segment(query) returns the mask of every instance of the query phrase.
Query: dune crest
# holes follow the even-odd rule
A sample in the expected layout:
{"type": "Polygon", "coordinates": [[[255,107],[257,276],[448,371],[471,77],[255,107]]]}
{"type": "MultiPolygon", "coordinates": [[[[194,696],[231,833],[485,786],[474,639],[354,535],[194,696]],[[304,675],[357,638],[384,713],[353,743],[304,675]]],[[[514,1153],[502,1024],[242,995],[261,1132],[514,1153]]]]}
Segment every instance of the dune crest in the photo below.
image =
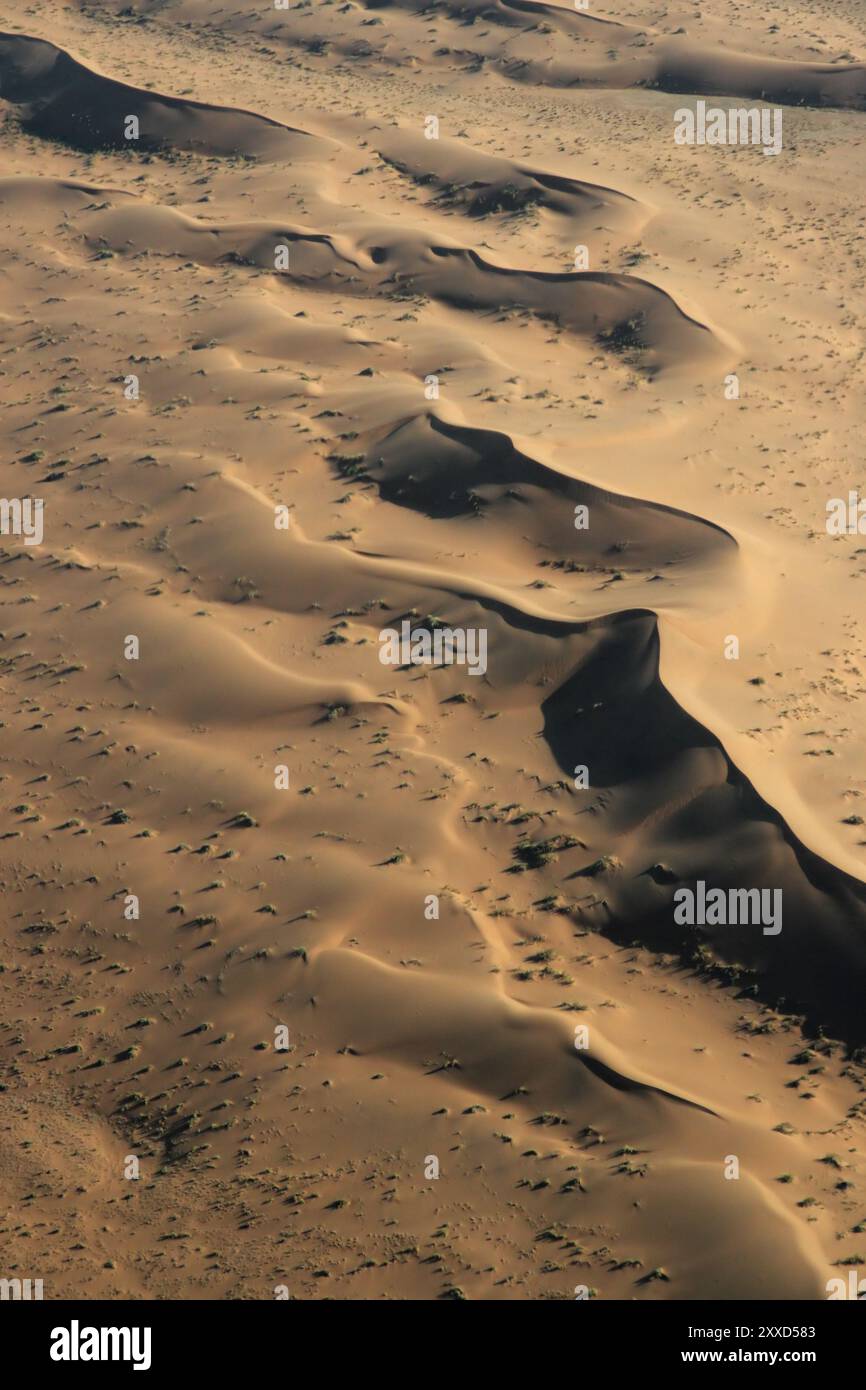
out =
{"type": "Polygon", "coordinates": [[[849,187],[865,106],[862,24],[846,10],[816,15],[797,0],[774,20],[745,0],[734,22],[696,9],[682,20],[615,0],[599,13],[531,0],[391,0],[216,6],[203,0],[38,0],[0,36],[0,374],[6,431],[0,470],[0,769],[2,880],[0,1178],[10,1259],[44,1279],[47,1299],[397,1300],[822,1301],[831,1278],[862,1263],[866,936],[863,558],[856,489],[862,468],[862,225],[849,187]],[[784,107],[781,149],[676,142],[677,112],[703,98],[784,107]]]}

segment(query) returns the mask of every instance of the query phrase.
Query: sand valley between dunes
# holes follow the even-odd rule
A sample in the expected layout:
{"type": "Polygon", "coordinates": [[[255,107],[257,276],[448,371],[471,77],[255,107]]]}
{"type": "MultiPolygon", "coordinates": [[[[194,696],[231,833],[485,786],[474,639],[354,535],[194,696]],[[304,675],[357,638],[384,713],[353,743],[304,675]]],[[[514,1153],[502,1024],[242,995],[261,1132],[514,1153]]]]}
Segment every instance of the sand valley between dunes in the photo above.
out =
{"type": "Polygon", "coordinates": [[[618,0],[588,10],[531,0],[0,0],[0,1276],[43,1278],[46,1299],[825,1299],[828,1281],[866,1262],[866,3],[652,5],[618,0]],[[677,143],[682,108],[781,111],[781,145],[677,143]],[[748,889],[780,919],[729,920],[748,889]],[[708,888],[722,890],[725,921],[702,908],[708,888]]]}

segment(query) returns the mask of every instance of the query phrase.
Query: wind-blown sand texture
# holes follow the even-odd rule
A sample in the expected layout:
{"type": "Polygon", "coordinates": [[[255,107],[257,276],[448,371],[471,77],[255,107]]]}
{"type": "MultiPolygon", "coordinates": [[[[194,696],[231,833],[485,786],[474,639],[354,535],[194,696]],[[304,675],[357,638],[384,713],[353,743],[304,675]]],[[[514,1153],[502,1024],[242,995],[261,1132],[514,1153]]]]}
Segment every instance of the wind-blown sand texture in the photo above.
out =
{"type": "Polygon", "coordinates": [[[0,390],[3,402],[2,498],[44,498],[42,543],[0,535],[3,945],[0,951],[0,1276],[43,1278],[46,1298],[545,1299],[824,1299],[827,1281],[866,1261],[862,1147],[866,1029],[866,752],[863,745],[865,540],[826,531],[826,502],[866,486],[863,458],[866,37],[863,3],[654,7],[612,0],[596,13],[532,0],[295,0],[285,11],[261,0],[0,2],[0,390]],[[781,107],[784,149],[676,145],[674,112],[697,102],[781,107]],[[485,631],[488,669],[381,664],[379,634],[403,624],[485,631]],[[783,890],[784,926],[677,924],[675,892],[697,885],[783,890]]]}

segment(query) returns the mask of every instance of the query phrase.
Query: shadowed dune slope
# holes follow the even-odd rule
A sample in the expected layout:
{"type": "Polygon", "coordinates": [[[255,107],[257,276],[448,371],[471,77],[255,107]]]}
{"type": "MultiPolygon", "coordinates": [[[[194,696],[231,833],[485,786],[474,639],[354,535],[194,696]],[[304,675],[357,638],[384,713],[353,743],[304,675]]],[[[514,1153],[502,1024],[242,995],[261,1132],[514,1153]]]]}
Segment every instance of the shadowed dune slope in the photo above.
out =
{"type": "Polygon", "coordinates": [[[147,91],[127,85],[95,71],[64,50],[45,40],[0,31],[0,89],[3,99],[19,108],[23,128],[41,137],[61,141],[84,151],[103,149],[154,151],[184,150],[216,155],[267,158],[312,158],[327,148],[326,142],[256,114],[147,91]],[[128,117],[133,116],[139,124],[134,137],[129,134],[128,117]]]}
{"type": "Polygon", "coordinates": [[[686,17],[612,0],[610,15],[518,0],[210,4],[208,0],[31,0],[24,34],[0,34],[0,378],[5,436],[0,461],[0,1193],[9,1266],[44,1279],[46,1299],[571,1301],[822,1300],[832,1276],[863,1265],[866,923],[863,533],[825,527],[827,498],[847,497],[862,474],[863,234],[856,208],[838,194],[862,153],[862,26],[848,0],[818,14],[796,0],[775,16],[740,0],[734,22],[692,6],[686,17]],[[791,104],[781,156],[674,144],[678,92],[791,104]],[[703,887],[724,894],[725,913],[680,911],[703,887]]]}

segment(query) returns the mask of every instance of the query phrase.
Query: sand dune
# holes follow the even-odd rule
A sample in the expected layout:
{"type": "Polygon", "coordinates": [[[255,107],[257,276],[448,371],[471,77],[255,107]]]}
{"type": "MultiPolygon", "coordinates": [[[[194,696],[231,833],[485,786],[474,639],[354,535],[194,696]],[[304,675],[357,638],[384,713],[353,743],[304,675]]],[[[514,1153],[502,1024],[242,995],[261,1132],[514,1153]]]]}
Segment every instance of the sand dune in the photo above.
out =
{"type": "Polygon", "coordinates": [[[4,99],[20,108],[22,128],[42,137],[63,141],[88,152],[99,149],[127,150],[133,137],[139,150],[151,151],[182,149],[208,154],[271,158],[314,158],[323,146],[312,137],[252,112],[191,101],[138,89],[101,74],[47,40],[0,31],[0,79],[4,99]],[[131,138],[126,124],[130,115],[138,120],[138,132],[131,138]]]}
{"type": "Polygon", "coordinates": [[[405,131],[388,130],[378,137],[379,154],[402,174],[428,190],[449,207],[459,207],[474,219],[500,214],[513,214],[536,208],[544,208],[568,218],[571,226],[588,225],[600,217],[636,231],[645,219],[636,200],[612,188],[552,174],[513,161],[487,155],[456,142],[442,140],[430,141],[405,131]]]}
{"type": "MultiPolygon", "coordinates": [[[[436,68],[495,72],[509,79],[545,87],[654,88],[662,91],[858,109],[866,107],[866,63],[835,60],[831,62],[795,61],[739,49],[737,27],[719,22],[720,35],[694,42],[690,26],[659,28],[656,10],[647,24],[624,23],[610,13],[579,12],[563,4],[546,4],[536,0],[447,0],[433,10],[427,0],[356,0],[346,5],[294,7],[294,13],[265,12],[252,0],[246,0],[215,18],[201,0],[182,0],[167,17],[160,0],[138,0],[132,5],[113,0],[102,8],[160,23],[181,23],[239,34],[253,33],[271,43],[282,43],[301,53],[383,64],[387,70],[408,63],[436,68]]],[[[763,48],[767,37],[758,25],[757,43],[763,48]]],[[[690,18],[704,19],[699,11],[690,18]]]]}
{"type": "Polygon", "coordinates": [[[860,533],[828,534],[825,502],[856,487],[861,463],[862,235],[857,209],[837,196],[859,157],[866,90],[857,18],[738,6],[737,20],[611,5],[599,14],[525,0],[214,6],[199,0],[36,4],[0,32],[0,367],[6,419],[2,496],[43,501],[39,537],[7,524],[0,539],[4,1101],[0,1132],[6,1273],[44,1278],[47,1297],[138,1299],[407,1299],[822,1300],[829,1278],[862,1260],[863,979],[866,972],[865,767],[856,712],[863,697],[860,533]],[[701,94],[786,106],[781,154],[676,146],[673,113],[701,94]],[[784,904],[778,921],[680,918],[680,897],[710,889],[784,904]],[[442,658],[389,657],[386,639],[405,629],[442,658]],[[482,646],[450,662],[445,631],[482,646]]]}
{"type": "MultiPolygon", "coordinates": [[[[291,281],[353,295],[373,293],[407,297],[417,292],[462,309],[486,311],[528,311],[618,353],[637,356],[645,370],[695,363],[713,355],[721,362],[726,354],[709,328],[689,316],[662,290],[633,276],[522,271],[489,263],[470,248],[430,244],[422,236],[407,233],[387,246],[353,243],[347,237],[282,225],[205,223],[169,208],[149,205],[106,189],[107,204],[82,203],[79,196],[75,210],[82,213],[81,233],[93,249],[136,256],[158,254],[192,259],[207,267],[225,262],[273,271],[282,247],[288,266],[275,273],[291,281]]],[[[53,202],[59,190],[49,182],[45,190],[13,179],[0,192],[7,200],[19,197],[34,210],[44,197],[53,202]]],[[[82,196],[91,190],[64,182],[62,188],[82,196]]]]}

